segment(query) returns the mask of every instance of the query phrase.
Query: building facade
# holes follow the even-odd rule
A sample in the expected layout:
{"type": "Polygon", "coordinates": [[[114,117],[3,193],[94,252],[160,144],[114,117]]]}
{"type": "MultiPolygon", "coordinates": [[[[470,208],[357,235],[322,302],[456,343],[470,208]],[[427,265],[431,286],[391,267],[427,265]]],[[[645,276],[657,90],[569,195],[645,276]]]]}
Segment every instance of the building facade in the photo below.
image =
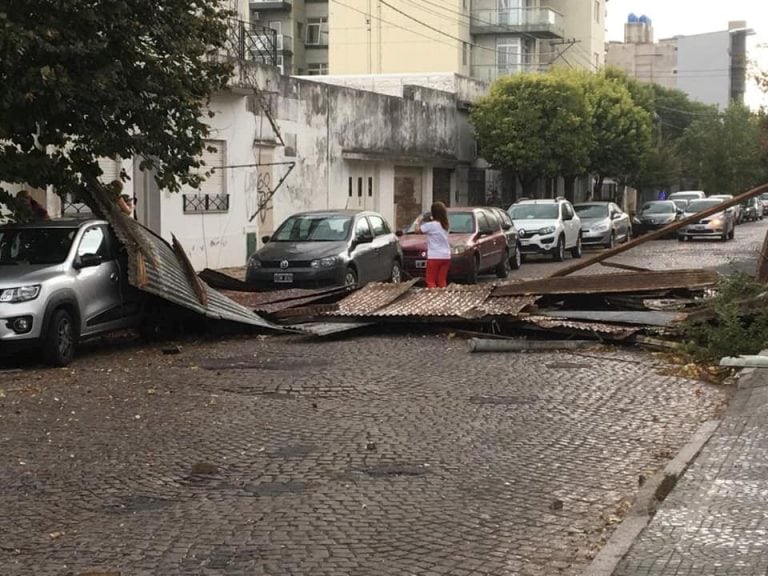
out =
{"type": "Polygon", "coordinates": [[[724,109],[733,101],[743,102],[746,88],[747,60],[746,38],[752,33],[742,21],[730,22],[728,30],[702,34],[675,37],[654,42],[652,21],[645,16],[630,15],[625,25],[625,42],[609,42],[606,48],[606,64],[620,68],[638,80],[680,90],[688,94],[692,99],[724,109]]]}
{"type": "Polygon", "coordinates": [[[604,65],[605,0],[450,0],[428,1],[404,0],[352,0],[345,2],[322,0],[250,0],[252,20],[276,30],[281,38],[281,68],[284,74],[306,75],[329,74],[337,75],[454,73],[490,82],[502,75],[524,71],[544,70],[554,65],[573,68],[596,70],[604,65]]]}

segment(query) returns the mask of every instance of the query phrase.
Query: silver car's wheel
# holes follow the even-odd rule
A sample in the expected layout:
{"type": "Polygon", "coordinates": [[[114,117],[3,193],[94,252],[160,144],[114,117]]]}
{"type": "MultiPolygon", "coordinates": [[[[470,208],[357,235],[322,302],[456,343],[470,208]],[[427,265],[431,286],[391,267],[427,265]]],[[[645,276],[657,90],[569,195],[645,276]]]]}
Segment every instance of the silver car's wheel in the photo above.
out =
{"type": "Polygon", "coordinates": [[[54,312],[50,320],[49,325],[43,343],[43,351],[46,361],[50,364],[56,366],[66,366],[71,362],[74,356],[77,337],[75,323],[71,314],[66,309],[59,309],[54,312]]]}

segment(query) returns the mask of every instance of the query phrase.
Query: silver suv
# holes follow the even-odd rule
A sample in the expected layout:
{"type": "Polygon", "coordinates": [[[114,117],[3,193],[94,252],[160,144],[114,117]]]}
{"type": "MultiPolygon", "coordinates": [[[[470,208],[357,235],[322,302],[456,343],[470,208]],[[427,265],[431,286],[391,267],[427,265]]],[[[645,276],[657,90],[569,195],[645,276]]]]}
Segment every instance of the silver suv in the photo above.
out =
{"type": "Polygon", "coordinates": [[[570,202],[564,198],[554,199],[531,199],[521,200],[511,206],[508,210],[517,231],[523,255],[532,254],[548,254],[558,261],[564,260],[566,249],[571,252],[572,257],[579,259],[582,255],[582,230],[581,221],[570,202]]]}
{"type": "Polygon", "coordinates": [[[143,293],[128,285],[126,260],[121,247],[105,220],[90,219],[61,219],[25,224],[9,224],[0,226],[0,354],[20,349],[36,348],[41,350],[46,361],[55,366],[66,366],[73,358],[78,341],[118,329],[138,327],[142,321],[143,293]]]}

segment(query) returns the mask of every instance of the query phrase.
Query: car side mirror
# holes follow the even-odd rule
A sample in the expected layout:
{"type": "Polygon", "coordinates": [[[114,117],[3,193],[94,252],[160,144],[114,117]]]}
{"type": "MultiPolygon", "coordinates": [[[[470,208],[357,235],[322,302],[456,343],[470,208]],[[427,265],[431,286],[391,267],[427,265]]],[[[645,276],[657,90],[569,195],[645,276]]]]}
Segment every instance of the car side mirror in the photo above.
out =
{"type": "Polygon", "coordinates": [[[80,255],[76,257],[73,263],[73,267],[78,270],[85,268],[99,266],[102,262],[102,257],[96,254],[90,253],[85,253],[87,254],[80,255]]]}
{"type": "Polygon", "coordinates": [[[622,218],[622,214],[617,212],[612,215],[612,219],[614,219],[614,220],[622,218]]]}
{"type": "Polygon", "coordinates": [[[262,243],[266,244],[266,243],[270,242],[271,238],[271,236],[269,235],[265,235],[261,237],[262,243]]]}
{"type": "Polygon", "coordinates": [[[400,237],[404,235],[404,234],[403,230],[399,229],[395,231],[395,235],[398,237],[400,237]]]}
{"type": "Polygon", "coordinates": [[[361,236],[356,236],[353,242],[353,245],[357,245],[361,244],[370,243],[373,241],[373,236],[369,235],[359,235],[361,236]]]}

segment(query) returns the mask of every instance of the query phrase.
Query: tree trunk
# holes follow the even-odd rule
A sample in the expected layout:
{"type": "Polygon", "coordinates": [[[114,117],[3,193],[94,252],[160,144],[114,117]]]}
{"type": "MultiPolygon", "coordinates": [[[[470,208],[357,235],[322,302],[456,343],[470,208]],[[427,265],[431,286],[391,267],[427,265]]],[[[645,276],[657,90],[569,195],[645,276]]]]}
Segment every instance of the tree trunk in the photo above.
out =
{"type": "Polygon", "coordinates": [[[564,176],[564,192],[566,199],[573,203],[575,202],[575,182],[578,176],[564,176]]]}
{"type": "Polygon", "coordinates": [[[598,175],[595,181],[593,192],[593,200],[602,200],[602,188],[604,180],[604,175],[598,175]]]}

